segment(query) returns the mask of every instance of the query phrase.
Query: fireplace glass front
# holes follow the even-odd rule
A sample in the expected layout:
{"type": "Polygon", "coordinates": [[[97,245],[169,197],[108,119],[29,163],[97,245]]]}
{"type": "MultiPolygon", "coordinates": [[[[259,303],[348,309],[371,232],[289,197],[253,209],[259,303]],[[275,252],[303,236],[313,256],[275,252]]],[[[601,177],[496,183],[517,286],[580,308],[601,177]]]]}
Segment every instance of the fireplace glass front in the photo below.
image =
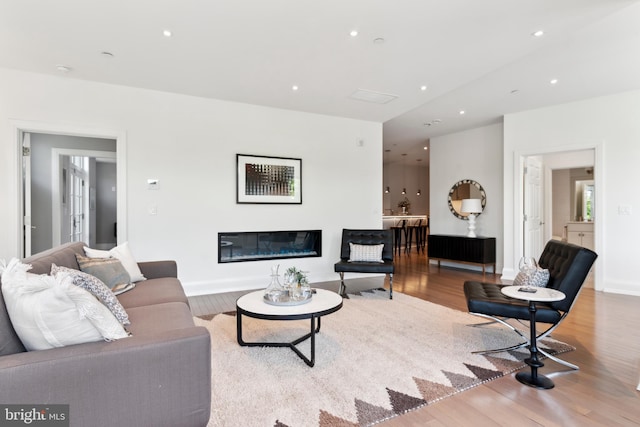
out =
{"type": "Polygon", "coordinates": [[[304,230],[302,231],[280,231],[258,232],[223,232],[218,234],[218,263],[254,261],[261,260],[294,258],[311,257],[321,257],[321,230],[304,230]]]}

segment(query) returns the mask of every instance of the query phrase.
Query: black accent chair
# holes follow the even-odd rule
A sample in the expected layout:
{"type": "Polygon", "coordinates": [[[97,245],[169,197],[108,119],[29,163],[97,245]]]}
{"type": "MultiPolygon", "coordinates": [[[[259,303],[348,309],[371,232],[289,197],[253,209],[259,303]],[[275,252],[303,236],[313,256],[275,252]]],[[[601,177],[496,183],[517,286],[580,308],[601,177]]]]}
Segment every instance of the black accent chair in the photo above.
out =
{"type": "Polygon", "coordinates": [[[389,281],[390,287],[389,296],[392,300],[394,264],[393,261],[394,254],[392,230],[386,229],[343,229],[340,257],[340,261],[335,264],[334,271],[339,273],[341,282],[340,293],[343,297],[346,297],[346,287],[344,283],[344,273],[348,272],[355,273],[380,273],[389,274],[389,281]],[[350,262],[350,247],[349,243],[364,245],[369,245],[384,244],[382,255],[382,262],[350,262]]]}
{"type": "MultiPolygon", "coordinates": [[[[550,278],[547,287],[561,291],[567,296],[564,300],[550,303],[536,302],[536,322],[545,323],[550,325],[547,329],[537,335],[537,340],[546,337],[567,317],[591,268],[597,257],[596,253],[586,248],[555,240],[551,240],[546,245],[538,262],[539,266],[549,270],[550,278]]],[[[523,338],[524,342],[507,348],[479,351],[474,353],[485,354],[512,350],[529,345],[529,337],[520,330],[505,321],[509,319],[517,319],[520,323],[529,322],[530,317],[529,306],[527,301],[510,298],[502,294],[500,290],[504,285],[471,281],[466,281],[463,286],[469,312],[478,316],[491,319],[491,323],[498,322],[511,329],[523,338]]],[[[553,360],[573,369],[580,369],[575,365],[552,356],[538,347],[538,351],[553,360]]],[[[481,326],[486,324],[473,325],[481,326]]]]}

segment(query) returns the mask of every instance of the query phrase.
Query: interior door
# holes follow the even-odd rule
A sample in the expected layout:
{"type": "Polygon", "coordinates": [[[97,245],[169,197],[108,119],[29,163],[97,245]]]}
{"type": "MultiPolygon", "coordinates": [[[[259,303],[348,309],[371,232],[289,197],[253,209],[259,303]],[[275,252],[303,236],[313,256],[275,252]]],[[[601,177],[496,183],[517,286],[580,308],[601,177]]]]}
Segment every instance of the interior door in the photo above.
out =
{"type": "Polygon", "coordinates": [[[23,257],[29,257],[32,253],[32,228],[34,228],[31,221],[31,159],[30,155],[31,145],[31,134],[23,131],[22,136],[22,166],[23,176],[22,175],[23,188],[23,257]]]}
{"type": "Polygon", "coordinates": [[[527,157],[525,161],[524,185],[524,222],[523,255],[527,257],[532,257],[537,260],[542,252],[544,242],[543,199],[542,166],[539,157],[527,157]]]}
{"type": "Polygon", "coordinates": [[[70,156],[69,169],[70,178],[67,187],[63,190],[68,193],[67,197],[68,203],[66,218],[68,222],[68,234],[62,243],[71,242],[87,242],[88,238],[86,231],[87,230],[86,221],[87,217],[86,212],[87,189],[85,184],[88,178],[86,169],[87,157],[79,156],[70,156]]]}

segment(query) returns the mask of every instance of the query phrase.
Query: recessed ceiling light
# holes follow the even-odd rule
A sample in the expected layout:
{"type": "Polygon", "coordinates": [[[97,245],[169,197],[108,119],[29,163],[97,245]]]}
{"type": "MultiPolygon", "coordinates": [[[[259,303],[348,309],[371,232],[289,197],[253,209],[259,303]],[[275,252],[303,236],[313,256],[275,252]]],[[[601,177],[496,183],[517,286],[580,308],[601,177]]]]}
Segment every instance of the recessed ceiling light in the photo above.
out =
{"type": "Polygon", "coordinates": [[[67,66],[58,64],[60,65],[56,65],[56,69],[61,72],[66,73],[70,72],[71,70],[71,68],[67,66]]]}
{"type": "Polygon", "coordinates": [[[358,35],[358,31],[357,30],[354,30],[350,31],[350,36],[352,37],[356,37],[358,35]]]}
{"type": "Polygon", "coordinates": [[[556,78],[550,80],[550,84],[554,85],[558,83],[558,79],[554,79],[556,78]]]}
{"type": "Polygon", "coordinates": [[[163,34],[166,37],[170,37],[172,36],[172,32],[169,30],[165,30],[164,29],[163,34]]]}
{"type": "Polygon", "coordinates": [[[293,85],[292,88],[293,91],[296,91],[300,88],[296,85],[293,85]]]}
{"type": "Polygon", "coordinates": [[[380,37],[381,38],[375,38],[373,41],[374,44],[383,44],[385,43],[385,39],[380,37]]]}
{"type": "Polygon", "coordinates": [[[538,30],[534,32],[533,31],[532,36],[536,37],[540,37],[544,35],[544,31],[542,30],[538,30]]]}
{"type": "Polygon", "coordinates": [[[465,114],[465,110],[460,110],[459,113],[460,115],[464,115],[465,114]]]}
{"type": "Polygon", "coordinates": [[[421,91],[426,91],[427,89],[427,85],[422,85],[420,88],[421,91]]]}
{"type": "Polygon", "coordinates": [[[110,52],[106,51],[102,51],[104,52],[101,52],[101,56],[105,58],[113,58],[114,56],[114,54],[110,52]]]}

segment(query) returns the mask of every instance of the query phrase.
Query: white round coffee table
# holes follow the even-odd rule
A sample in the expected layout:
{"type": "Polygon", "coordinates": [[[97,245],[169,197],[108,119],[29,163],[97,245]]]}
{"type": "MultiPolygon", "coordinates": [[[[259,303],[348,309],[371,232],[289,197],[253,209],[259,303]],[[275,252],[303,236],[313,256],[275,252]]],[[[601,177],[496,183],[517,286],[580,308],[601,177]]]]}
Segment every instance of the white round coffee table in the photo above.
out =
{"type": "Polygon", "coordinates": [[[537,370],[545,365],[539,360],[538,355],[536,327],[536,322],[535,318],[536,312],[536,302],[549,302],[560,301],[565,298],[565,294],[559,291],[550,288],[540,287],[526,287],[525,286],[506,286],[501,288],[501,292],[505,295],[512,298],[529,301],[530,323],[530,337],[529,348],[531,357],[524,360],[531,368],[531,373],[522,372],[516,373],[516,379],[522,383],[529,386],[541,389],[550,389],[554,387],[552,380],[543,375],[539,375],[537,370]]]}
{"type": "Polygon", "coordinates": [[[318,289],[312,296],[311,301],[300,305],[292,305],[280,306],[268,304],[264,301],[264,290],[255,291],[238,298],[236,303],[237,311],[237,340],[240,346],[283,347],[290,347],[308,366],[313,367],[315,363],[315,334],[320,331],[321,323],[321,317],[339,310],[342,306],[342,297],[337,293],[326,290],[318,289]],[[291,342],[247,342],[242,339],[242,315],[254,318],[269,320],[291,320],[310,319],[310,333],[303,336],[291,342]],[[295,346],[309,338],[311,339],[311,354],[309,359],[295,346]]]}

